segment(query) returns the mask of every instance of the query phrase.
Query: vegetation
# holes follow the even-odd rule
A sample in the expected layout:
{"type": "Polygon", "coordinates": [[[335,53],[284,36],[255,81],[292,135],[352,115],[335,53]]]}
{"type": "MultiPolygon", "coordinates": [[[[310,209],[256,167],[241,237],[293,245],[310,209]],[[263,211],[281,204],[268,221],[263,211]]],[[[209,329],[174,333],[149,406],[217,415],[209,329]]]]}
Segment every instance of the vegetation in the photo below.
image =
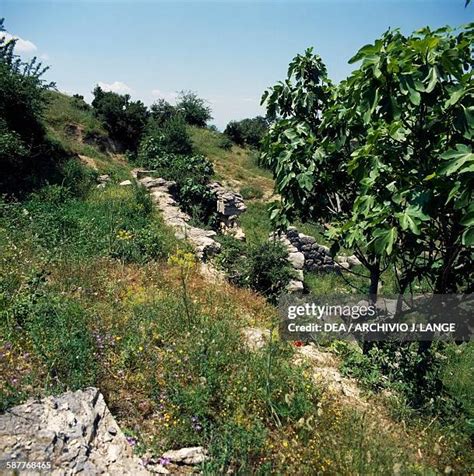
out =
{"type": "Polygon", "coordinates": [[[199,127],[205,127],[208,122],[212,119],[211,110],[204,99],[198,97],[196,93],[191,91],[180,91],[176,104],[176,109],[183,117],[187,124],[199,127]]]}
{"type": "Polygon", "coordinates": [[[256,148],[259,148],[264,136],[267,133],[269,125],[269,121],[265,118],[261,116],[250,119],[244,119],[240,121],[230,121],[223,133],[230,138],[235,143],[241,146],[248,146],[256,148]]]}
{"type": "Polygon", "coordinates": [[[309,49],[290,63],[288,80],[273,87],[263,97],[270,114],[280,118],[271,129],[266,143],[264,158],[275,172],[277,190],[282,196],[282,201],[274,211],[273,217],[283,223],[297,212],[303,217],[330,224],[329,238],[333,241],[333,250],[345,245],[353,249],[370,272],[371,294],[376,294],[380,273],[392,266],[397,265],[399,285],[401,293],[422,277],[436,293],[469,291],[473,269],[470,265],[472,223],[472,141],[473,127],[472,24],[456,33],[445,27],[435,31],[425,29],[406,37],[397,31],[389,31],[373,44],[363,47],[351,61],[360,63],[359,68],[337,87],[329,81],[322,60],[309,49]]]}
{"type": "MultiPolygon", "coordinates": [[[[57,157],[60,153],[59,146],[48,140],[42,121],[44,110],[46,106],[46,91],[55,85],[46,83],[40,78],[46,70],[34,57],[28,64],[14,54],[16,39],[7,40],[5,36],[0,36],[0,162],[2,169],[0,180],[0,193],[11,193],[22,190],[29,190],[44,182],[49,175],[59,174],[57,157]]],[[[0,18],[0,33],[4,31],[4,21],[0,18]]]]}
{"type": "Polygon", "coordinates": [[[292,277],[293,272],[287,261],[287,252],[281,244],[267,241],[247,245],[231,237],[224,237],[220,239],[223,249],[216,261],[225,272],[231,282],[239,286],[250,288],[266,297],[271,302],[276,303],[279,297],[285,289],[292,277]]]}
{"type": "Polygon", "coordinates": [[[122,95],[112,92],[104,92],[100,86],[96,86],[93,92],[94,96],[92,103],[95,113],[99,119],[103,122],[109,133],[111,138],[119,143],[126,150],[133,152],[137,150],[140,139],[144,132],[146,126],[149,113],[145,105],[140,101],[132,101],[129,94],[122,95]]]}

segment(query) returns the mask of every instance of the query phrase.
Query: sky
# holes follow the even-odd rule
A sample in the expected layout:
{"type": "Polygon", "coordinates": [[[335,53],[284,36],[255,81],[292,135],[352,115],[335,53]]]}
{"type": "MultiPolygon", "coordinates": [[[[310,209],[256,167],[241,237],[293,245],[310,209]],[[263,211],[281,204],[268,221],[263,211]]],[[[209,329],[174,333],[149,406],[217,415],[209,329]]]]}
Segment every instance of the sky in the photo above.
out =
{"type": "Polygon", "coordinates": [[[36,55],[50,67],[46,79],[55,81],[59,90],[71,94],[82,94],[90,102],[95,84],[119,93],[126,93],[150,106],[160,96],[173,103],[178,91],[190,89],[209,101],[215,123],[221,130],[230,121],[265,113],[259,104],[264,89],[285,78],[289,61],[310,46],[322,57],[333,80],[339,81],[347,76],[353,68],[348,61],[362,45],[372,42],[388,28],[400,28],[405,34],[427,25],[435,27],[446,25],[457,26],[474,20],[474,4],[464,8],[464,0],[375,0],[241,1],[219,0],[210,1],[64,0],[0,0],[0,17],[5,17],[5,26],[8,34],[18,37],[17,50],[25,59],[36,55]]]}

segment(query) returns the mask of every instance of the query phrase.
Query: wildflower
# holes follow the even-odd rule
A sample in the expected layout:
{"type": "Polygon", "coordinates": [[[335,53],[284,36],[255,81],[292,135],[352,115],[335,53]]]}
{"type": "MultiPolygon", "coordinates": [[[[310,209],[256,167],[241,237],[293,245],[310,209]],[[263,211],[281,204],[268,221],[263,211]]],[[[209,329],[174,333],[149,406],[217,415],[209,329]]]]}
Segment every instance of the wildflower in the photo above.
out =
{"type": "Polygon", "coordinates": [[[160,465],[165,466],[169,464],[170,463],[170,459],[168,458],[161,457],[160,459],[159,457],[159,464],[162,464],[160,465]]]}
{"type": "Polygon", "coordinates": [[[176,253],[169,257],[168,262],[169,265],[175,265],[185,271],[188,271],[195,267],[196,261],[194,254],[185,251],[181,249],[177,249],[176,253]]]}
{"type": "Polygon", "coordinates": [[[137,444],[137,440],[135,438],[131,437],[126,437],[126,440],[129,445],[133,447],[134,446],[137,444]]]}
{"type": "Polygon", "coordinates": [[[124,230],[119,230],[116,235],[118,239],[124,241],[128,241],[132,239],[133,238],[133,234],[131,232],[124,230]]]}
{"type": "Polygon", "coordinates": [[[294,341],[293,345],[296,347],[300,347],[304,346],[304,342],[300,341],[294,341]]]}

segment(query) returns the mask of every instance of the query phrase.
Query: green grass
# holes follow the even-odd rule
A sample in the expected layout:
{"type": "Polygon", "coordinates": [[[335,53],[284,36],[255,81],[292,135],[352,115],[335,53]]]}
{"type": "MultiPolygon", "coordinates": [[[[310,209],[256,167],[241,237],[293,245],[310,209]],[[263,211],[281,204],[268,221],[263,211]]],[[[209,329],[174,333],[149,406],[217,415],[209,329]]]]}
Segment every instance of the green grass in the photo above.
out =
{"type": "Polygon", "coordinates": [[[255,202],[247,202],[247,209],[240,217],[240,223],[246,235],[246,238],[248,242],[253,244],[262,243],[268,240],[272,228],[268,211],[268,204],[261,202],[253,201],[255,202]]]}
{"type": "Polygon", "coordinates": [[[258,166],[257,161],[257,152],[234,145],[228,150],[224,149],[220,146],[222,139],[222,134],[218,132],[207,129],[192,127],[190,129],[192,141],[196,152],[205,155],[213,162],[216,173],[216,179],[226,182],[235,189],[252,186],[260,189],[264,193],[271,193],[273,189],[273,182],[271,172],[258,166]]]}

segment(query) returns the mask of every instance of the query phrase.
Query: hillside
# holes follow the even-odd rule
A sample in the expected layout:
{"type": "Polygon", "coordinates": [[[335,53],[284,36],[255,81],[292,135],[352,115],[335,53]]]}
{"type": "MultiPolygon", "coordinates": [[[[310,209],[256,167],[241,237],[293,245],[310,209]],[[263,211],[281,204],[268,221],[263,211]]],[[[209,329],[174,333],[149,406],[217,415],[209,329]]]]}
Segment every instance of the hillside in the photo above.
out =
{"type": "MultiPolygon", "coordinates": [[[[204,474],[314,474],[314,467],[324,474],[427,474],[431,472],[465,472],[469,465],[468,440],[454,430],[416,416],[397,398],[376,396],[339,373],[340,357],[346,354],[356,361],[359,355],[341,345],[322,350],[310,345],[299,347],[277,339],[277,309],[258,292],[225,282],[211,282],[201,274],[190,248],[167,227],[145,189],[136,185],[120,186],[120,181],[130,179],[135,164],[129,162],[92,111],[76,99],[50,91],[45,123],[49,139],[55,141],[70,159],[62,183],[45,185],[19,203],[1,202],[0,241],[3,252],[0,279],[2,327],[0,368],[3,376],[0,399],[2,411],[31,397],[97,386],[137,454],[149,459],[170,449],[195,446],[208,448],[210,459],[201,466],[204,474]],[[109,180],[97,188],[97,177],[107,173],[109,180]]],[[[251,246],[265,244],[271,227],[265,207],[272,198],[273,183],[270,173],[258,167],[255,152],[234,145],[227,150],[220,147],[223,135],[210,129],[190,127],[195,151],[208,157],[214,165],[215,178],[245,196],[248,209],[240,218],[251,246]]],[[[329,290],[339,278],[313,275],[329,290]]],[[[318,231],[307,226],[306,233],[318,231]]]]}

